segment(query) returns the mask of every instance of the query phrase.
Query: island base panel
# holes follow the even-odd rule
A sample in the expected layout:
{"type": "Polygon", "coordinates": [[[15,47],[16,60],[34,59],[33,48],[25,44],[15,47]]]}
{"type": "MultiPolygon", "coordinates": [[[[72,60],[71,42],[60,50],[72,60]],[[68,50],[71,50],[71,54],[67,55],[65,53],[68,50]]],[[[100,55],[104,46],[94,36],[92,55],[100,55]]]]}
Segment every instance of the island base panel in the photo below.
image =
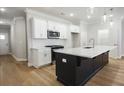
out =
{"type": "Polygon", "coordinates": [[[104,53],[96,57],[91,59],[92,58],[87,58],[76,56],[60,53],[55,53],[56,63],[56,70],[57,80],[61,82],[65,85],[69,85],[73,86],[78,85],[82,85],[86,84],[87,81],[92,77],[101,69],[108,63],[108,52],[104,53]]]}

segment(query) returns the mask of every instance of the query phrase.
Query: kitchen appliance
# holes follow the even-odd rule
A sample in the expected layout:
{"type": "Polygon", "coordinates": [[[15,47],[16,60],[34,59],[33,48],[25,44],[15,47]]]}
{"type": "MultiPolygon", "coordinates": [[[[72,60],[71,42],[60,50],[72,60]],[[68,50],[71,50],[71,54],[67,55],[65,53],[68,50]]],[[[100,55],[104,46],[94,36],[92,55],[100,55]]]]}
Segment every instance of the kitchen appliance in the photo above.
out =
{"type": "Polygon", "coordinates": [[[48,40],[49,39],[59,39],[60,37],[60,32],[48,30],[47,33],[48,40]]]}
{"type": "Polygon", "coordinates": [[[51,53],[52,63],[51,63],[52,65],[55,60],[55,54],[54,49],[61,49],[65,47],[61,45],[46,45],[48,46],[44,46],[47,47],[51,48],[51,51],[52,55],[51,53]]]}

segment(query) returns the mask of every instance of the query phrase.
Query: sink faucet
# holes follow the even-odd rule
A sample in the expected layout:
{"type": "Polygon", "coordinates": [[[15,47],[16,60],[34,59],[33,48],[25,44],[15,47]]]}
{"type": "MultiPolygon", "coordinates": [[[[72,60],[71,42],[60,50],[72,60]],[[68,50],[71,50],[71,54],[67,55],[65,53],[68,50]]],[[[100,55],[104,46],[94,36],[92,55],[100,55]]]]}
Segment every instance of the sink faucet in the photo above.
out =
{"type": "Polygon", "coordinates": [[[92,40],[93,43],[93,47],[92,45],[93,49],[95,45],[95,39],[91,38],[89,41],[89,44],[92,40]]]}

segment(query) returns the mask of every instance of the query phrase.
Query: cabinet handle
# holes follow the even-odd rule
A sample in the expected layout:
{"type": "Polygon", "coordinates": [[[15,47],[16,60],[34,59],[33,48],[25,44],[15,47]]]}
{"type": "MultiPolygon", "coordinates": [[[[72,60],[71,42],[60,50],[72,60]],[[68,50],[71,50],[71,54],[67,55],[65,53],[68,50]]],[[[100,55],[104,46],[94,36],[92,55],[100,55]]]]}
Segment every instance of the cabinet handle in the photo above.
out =
{"type": "Polygon", "coordinates": [[[62,62],[65,63],[67,63],[67,59],[63,58],[62,57],[62,62]]]}

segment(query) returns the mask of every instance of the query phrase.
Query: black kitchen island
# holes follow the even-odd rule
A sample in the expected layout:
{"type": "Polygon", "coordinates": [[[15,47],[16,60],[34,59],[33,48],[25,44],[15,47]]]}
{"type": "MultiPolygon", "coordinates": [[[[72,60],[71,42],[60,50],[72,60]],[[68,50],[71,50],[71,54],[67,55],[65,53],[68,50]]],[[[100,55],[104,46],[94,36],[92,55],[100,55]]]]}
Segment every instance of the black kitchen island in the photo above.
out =
{"type": "MultiPolygon", "coordinates": [[[[87,57],[76,55],[76,53],[74,52],[67,51],[65,50],[66,51],[64,54],[64,50],[60,50],[61,51],[56,51],[55,55],[56,63],[56,72],[57,80],[61,82],[65,85],[75,86],[76,85],[83,85],[93,76],[109,62],[109,51],[110,49],[105,50],[107,51],[103,51],[98,53],[98,50],[97,53],[97,57],[96,54],[94,58],[93,55],[90,59],[90,57],[87,57]],[[74,53],[75,53],[75,56],[74,54],[74,53]]],[[[87,52],[91,53],[90,52],[94,55],[96,52],[95,53],[93,52],[97,50],[89,50],[87,52]]],[[[76,51],[76,49],[72,50],[75,51],[76,51]]],[[[84,49],[83,51],[86,52],[84,49]]],[[[81,52],[82,52],[82,51],[78,51],[81,52]]]]}

